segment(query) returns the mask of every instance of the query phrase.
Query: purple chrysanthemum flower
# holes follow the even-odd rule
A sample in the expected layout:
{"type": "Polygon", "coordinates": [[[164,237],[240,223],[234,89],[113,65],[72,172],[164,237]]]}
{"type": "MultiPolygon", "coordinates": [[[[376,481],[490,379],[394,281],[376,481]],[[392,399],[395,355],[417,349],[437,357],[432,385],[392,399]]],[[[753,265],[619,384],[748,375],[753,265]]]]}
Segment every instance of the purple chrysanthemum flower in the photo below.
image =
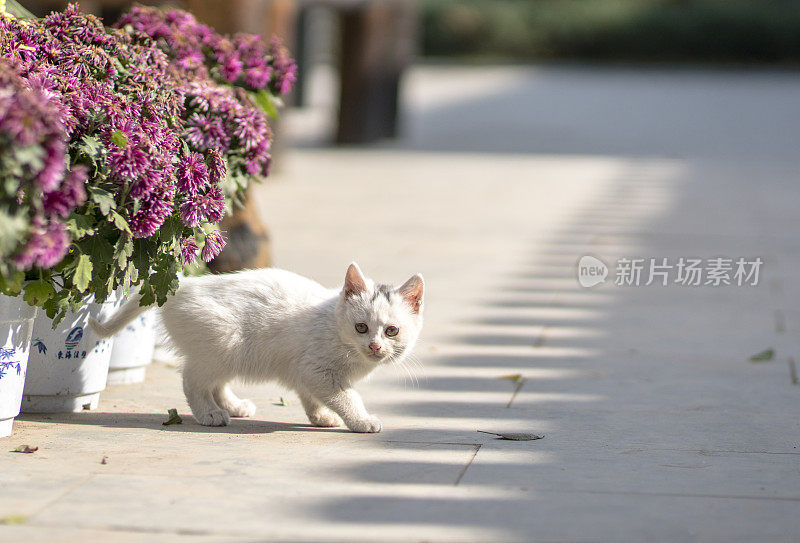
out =
{"type": "Polygon", "coordinates": [[[224,195],[218,186],[213,186],[204,197],[204,202],[203,209],[206,220],[213,223],[218,223],[224,218],[225,212],[225,200],[224,195]]]}
{"type": "Polygon", "coordinates": [[[224,218],[225,212],[225,200],[224,195],[218,186],[212,186],[205,195],[196,194],[182,204],[180,216],[182,221],[186,226],[193,227],[198,227],[203,220],[213,223],[218,223],[224,218]]]}
{"type": "Polygon", "coordinates": [[[271,157],[269,152],[270,148],[270,141],[266,139],[263,140],[246,154],[246,171],[251,175],[261,175],[266,177],[268,175],[271,162],[271,157]]]}
{"type": "Polygon", "coordinates": [[[266,140],[268,145],[268,139],[270,135],[269,129],[264,114],[260,111],[252,109],[241,111],[239,115],[234,119],[234,134],[245,149],[252,149],[261,143],[266,140]]]}
{"type": "Polygon", "coordinates": [[[220,148],[227,149],[229,142],[229,138],[220,118],[198,113],[194,113],[189,118],[187,122],[187,128],[184,134],[186,140],[195,148],[201,151],[205,151],[212,148],[220,148]]]}
{"type": "Polygon", "coordinates": [[[127,144],[122,149],[112,144],[109,153],[109,165],[112,176],[116,179],[122,182],[128,182],[136,179],[145,172],[149,163],[149,157],[144,151],[129,138],[127,144]]]}
{"type": "Polygon", "coordinates": [[[181,221],[187,226],[193,228],[199,226],[200,223],[204,216],[203,209],[203,203],[202,198],[192,198],[181,204],[180,213],[181,221]]]}
{"type": "Polygon", "coordinates": [[[220,59],[220,72],[228,82],[234,82],[237,80],[243,69],[243,64],[236,54],[231,54],[225,55],[220,59]]]}
{"type": "Polygon", "coordinates": [[[272,68],[263,62],[258,65],[249,67],[245,70],[245,83],[250,87],[256,89],[261,89],[267,87],[272,75],[272,68]]]}
{"type": "Polygon", "coordinates": [[[206,156],[210,181],[214,184],[216,184],[223,180],[227,174],[227,167],[224,159],[218,150],[214,149],[210,149],[206,156]]]}
{"type": "Polygon", "coordinates": [[[132,185],[129,195],[134,198],[140,199],[145,198],[151,194],[155,187],[162,183],[165,177],[162,171],[154,169],[147,169],[132,185]]]}
{"type": "Polygon", "coordinates": [[[182,264],[185,266],[195,263],[197,259],[199,248],[197,244],[193,238],[184,238],[186,237],[180,239],[180,256],[182,264]]]}
{"type": "Polygon", "coordinates": [[[214,231],[206,236],[205,243],[202,250],[201,255],[202,260],[207,263],[213,260],[222,250],[226,246],[227,240],[221,231],[214,231]]]}
{"type": "Polygon", "coordinates": [[[14,259],[16,266],[24,270],[34,267],[49,268],[59,263],[65,257],[69,244],[69,237],[62,223],[53,221],[44,226],[34,226],[34,230],[21,252],[14,259]]]}
{"type": "Polygon", "coordinates": [[[43,195],[42,206],[45,213],[50,216],[68,217],[74,208],[82,204],[86,199],[86,191],[84,186],[87,178],[88,171],[85,166],[79,165],[74,167],[65,178],[60,187],[43,195]]]}
{"type": "Polygon", "coordinates": [[[64,176],[66,165],[66,146],[64,142],[60,140],[51,140],[46,146],[46,156],[44,160],[44,166],[37,176],[37,183],[44,192],[48,192],[54,190],[61,182],[64,176]]]}
{"type": "Polygon", "coordinates": [[[288,51],[276,36],[271,40],[270,49],[273,60],[272,64],[273,68],[273,76],[271,86],[273,91],[282,95],[288,93],[292,88],[297,78],[297,64],[291,57],[288,51]]]}
{"type": "Polygon", "coordinates": [[[143,201],[139,210],[128,222],[134,237],[141,238],[151,237],[162,225],[164,221],[173,211],[174,188],[169,181],[165,180],[161,185],[156,187],[148,198],[143,201]]]}
{"type": "Polygon", "coordinates": [[[207,185],[209,177],[207,168],[202,156],[197,153],[191,153],[182,159],[178,166],[177,186],[180,191],[186,194],[194,194],[207,185]]]}

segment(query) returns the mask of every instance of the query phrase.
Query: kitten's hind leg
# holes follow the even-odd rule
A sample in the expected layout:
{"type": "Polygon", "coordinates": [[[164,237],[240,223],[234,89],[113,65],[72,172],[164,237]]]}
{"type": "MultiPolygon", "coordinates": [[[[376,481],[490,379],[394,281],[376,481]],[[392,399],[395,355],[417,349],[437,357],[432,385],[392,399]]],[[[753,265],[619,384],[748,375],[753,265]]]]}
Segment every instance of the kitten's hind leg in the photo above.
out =
{"type": "Polygon", "coordinates": [[[256,407],[251,400],[243,399],[239,399],[231,390],[228,384],[217,387],[212,394],[216,402],[222,409],[227,410],[231,417],[250,417],[254,415],[256,411],[256,407]]]}
{"type": "Polygon", "coordinates": [[[310,421],[313,425],[321,427],[335,427],[344,425],[341,417],[310,395],[305,393],[299,393],[301,402],[310,421]]]}
{"type": "Polygon", "coordinates": [[[215,401],[213,395],[214,387],[197,378],[196,372],[192,370],[192,366],[187,364],[184,368],[183,373],[183,386],[185,395],[188,403],[195,418],[201,425],[210,426],[227,426],[230,422],[230,414],[225,410],[220,408],[215,401]]]}

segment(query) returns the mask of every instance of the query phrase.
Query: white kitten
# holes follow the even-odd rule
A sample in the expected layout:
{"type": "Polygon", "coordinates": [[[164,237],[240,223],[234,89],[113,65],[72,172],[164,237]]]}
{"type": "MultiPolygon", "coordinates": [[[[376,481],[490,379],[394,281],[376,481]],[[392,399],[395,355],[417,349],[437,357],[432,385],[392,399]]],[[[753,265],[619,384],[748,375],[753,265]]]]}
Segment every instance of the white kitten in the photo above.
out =
{"type": "MultiPolygon", "coordinates": [[[[267,269],[181,279],[177,292],[161,307],[161,317],[175,347],[183,359],[183,388],[190,407],[199,424],[215,426],[227,425],[232,417],[252,416],[255,412],[254,403],[235,396],[228,385],[235,377],[250,382],[276,380],[297,393],[312,424],[328,427],[344,424],[353,432],[379,432],[383,426],[378,418],[369,414],[353,385],[380,365],[402,360],[412,350],[422,326],[423,278],[416,274],[398,289],[375,283],[364,277],[357,264],[349,265],[342,290],[326,289],[316,282],[285,270],[267,269]]],[[[139,305],[139,296],[134,296],[107,323],[91,325],[104,336],[113,335],[147,308],[139,305]]]]}

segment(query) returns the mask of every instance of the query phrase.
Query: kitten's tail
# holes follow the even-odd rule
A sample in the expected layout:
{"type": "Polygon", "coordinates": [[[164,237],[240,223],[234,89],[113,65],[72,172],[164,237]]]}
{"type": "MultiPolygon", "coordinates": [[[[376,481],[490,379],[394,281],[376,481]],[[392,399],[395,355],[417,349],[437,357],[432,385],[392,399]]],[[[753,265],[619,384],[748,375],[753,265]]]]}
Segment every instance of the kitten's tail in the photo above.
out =
{"type": "Polygon", "coordinates": [[[108,337],[113,335],[122,330],[131,321],[150,308],[149,306],[141,306],[140,301],[142,297],[139,293],[130,296],[130,297],[114,315],[102,324],[92,317],[89,322],[92,329],[102,337],[108,337]]]}

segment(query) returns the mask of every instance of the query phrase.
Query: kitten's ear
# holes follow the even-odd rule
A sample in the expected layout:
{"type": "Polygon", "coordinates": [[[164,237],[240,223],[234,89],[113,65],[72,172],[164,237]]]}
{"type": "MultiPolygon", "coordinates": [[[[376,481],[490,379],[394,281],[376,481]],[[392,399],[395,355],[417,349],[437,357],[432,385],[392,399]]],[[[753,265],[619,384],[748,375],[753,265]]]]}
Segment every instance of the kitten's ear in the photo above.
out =
{"type": "Polygon", "coordinates": [[[367,287],[365,278],[357,264],[354,262],[350,264],[347,270],[345,279],[344,290],[345,296],[347,297],[359,294],[365,291],[367,287]]]}
{"type": "Polygon", "coordinates": [[[421,308],[423,299],[424,282],[423,278],[420,274],[416,274],[400,287],[399,286],[398,291],[404,299],[412,308],[415,313],[419,312],[421,308]]]}

